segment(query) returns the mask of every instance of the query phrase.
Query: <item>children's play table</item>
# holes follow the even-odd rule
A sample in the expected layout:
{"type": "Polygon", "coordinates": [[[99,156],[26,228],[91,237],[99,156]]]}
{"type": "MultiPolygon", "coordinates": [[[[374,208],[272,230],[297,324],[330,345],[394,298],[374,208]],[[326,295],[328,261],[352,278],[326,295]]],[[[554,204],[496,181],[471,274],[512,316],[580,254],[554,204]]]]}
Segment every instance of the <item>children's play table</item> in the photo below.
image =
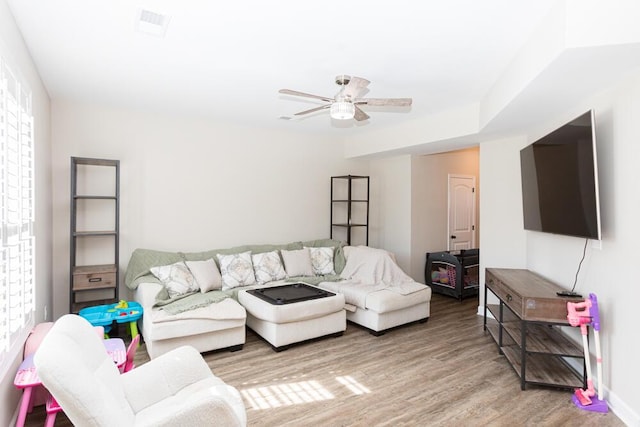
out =
{"type": "Polygon", "coordinates": [[[119,303],[105,305],[101,305],[89,307],[80,310],[78,314],[90,322],[94,326],[103,326],[105,329],[105,333],[108,333],[113,322],[120,323],[128,323],[132,338],[138,335],[137,321],[143,314],[143,307],[137,302],[120,301],[119,303]]]}

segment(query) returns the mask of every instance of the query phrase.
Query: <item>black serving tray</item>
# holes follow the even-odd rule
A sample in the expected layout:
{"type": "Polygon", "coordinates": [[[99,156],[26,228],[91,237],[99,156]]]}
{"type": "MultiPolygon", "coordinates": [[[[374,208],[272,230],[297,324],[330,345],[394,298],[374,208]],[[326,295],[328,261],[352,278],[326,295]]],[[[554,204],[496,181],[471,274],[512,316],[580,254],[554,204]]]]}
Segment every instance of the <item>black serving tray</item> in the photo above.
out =
{"type": "Polygon", "coordinates": [[[334,293],[312,286],[302,283],[293,283],[285,285],[265,288],[248,290],[247,292],[257,297],[274,305],[281,305],[334,296],[334,293]]]}

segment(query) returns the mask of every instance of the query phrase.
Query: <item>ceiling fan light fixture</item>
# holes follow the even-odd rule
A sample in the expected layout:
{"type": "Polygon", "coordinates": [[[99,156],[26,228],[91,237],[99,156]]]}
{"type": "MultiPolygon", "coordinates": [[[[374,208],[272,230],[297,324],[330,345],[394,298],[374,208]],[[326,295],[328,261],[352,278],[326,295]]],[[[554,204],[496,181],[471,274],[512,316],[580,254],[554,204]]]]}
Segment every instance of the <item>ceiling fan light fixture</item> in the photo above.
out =
{"type": "Polygon", "coordinates": [[[330,116],[335,119],[340,120],[346,120],[354,118],[355,112],[355,107],[353,103],[345,101],[337,101],[331,104],[330,111],[330,116]]]}

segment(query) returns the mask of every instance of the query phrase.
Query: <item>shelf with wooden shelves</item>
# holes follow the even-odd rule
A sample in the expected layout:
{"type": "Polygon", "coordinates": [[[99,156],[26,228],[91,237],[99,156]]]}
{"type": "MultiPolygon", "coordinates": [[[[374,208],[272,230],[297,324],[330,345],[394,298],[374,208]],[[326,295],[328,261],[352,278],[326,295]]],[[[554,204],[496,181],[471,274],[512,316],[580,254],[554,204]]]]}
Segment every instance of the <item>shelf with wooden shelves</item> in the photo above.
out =
{"type": "Polygon", "coordinates": [[[70,254],[70,312],[76,313],[81,309],[89,306],[113,303],[119,300],[119,246],[120,164],[118,160],[71,157],[70,254]]]}
{"type": "Polygon", "coordinates": [[[517,374],[525,384],[530,384],[542,386],[550,386],[560,388],[572,389],[585,387],[582,376],[561,359],[553,357],[548,357],[538,354],[526,354],[526,367],[524,380],[522,377],[522,362],[521,348],[516,345],[511,346],[503,346],[501,350],[517,374]]]}
{"type": "Polygon", "coordinates": [[[504,355],[520,378],[522,391],[529,384],[571,389],[586,387],[586,370],[582,348],[562,332],[560,328],[569,326],[566,316],[566,302],[572,300],[559,297],[554,293],[561,289],[551,282],[527,270],[488,268],[486,273],[484,319],[484,328],[498,345],[500,353],[504,355]],[[583,363],[583,370],[582,374],[570,365],[569,358],[583,363]],[[489,291],[498,298],[499,304],[489,304],[488,299],[489,291]]]}

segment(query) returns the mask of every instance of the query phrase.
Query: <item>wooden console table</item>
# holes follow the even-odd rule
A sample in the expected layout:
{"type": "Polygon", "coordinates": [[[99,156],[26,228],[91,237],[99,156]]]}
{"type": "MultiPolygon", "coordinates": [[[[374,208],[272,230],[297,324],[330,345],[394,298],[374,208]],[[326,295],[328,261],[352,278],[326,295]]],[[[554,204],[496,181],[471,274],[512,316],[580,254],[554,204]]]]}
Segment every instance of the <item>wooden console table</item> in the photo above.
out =
{"type": "Polygon", "coordinates": [[[520,377],[521,389],[525,390],[527,384],[531,384],[571,389],[578,388],[586,388],[586,370],[583,349],[560,331],[561,327],[570,326],[567,319],[566,301],[580,301],[584,299],[558,297],[555,292],[563,290],[559,286],[528,270],[488,268],[486,272],[484,319],[484,330],[489,332],[508,361],[520,377]],[[584,372],[580,373],[567,363],[566,358],[581,359],[584,372]],[[487,304],[488,291],[492,292],[499,300],[499,304],[487,304]],[[488,319],[489,312],[495,320],[488,319]]]}

